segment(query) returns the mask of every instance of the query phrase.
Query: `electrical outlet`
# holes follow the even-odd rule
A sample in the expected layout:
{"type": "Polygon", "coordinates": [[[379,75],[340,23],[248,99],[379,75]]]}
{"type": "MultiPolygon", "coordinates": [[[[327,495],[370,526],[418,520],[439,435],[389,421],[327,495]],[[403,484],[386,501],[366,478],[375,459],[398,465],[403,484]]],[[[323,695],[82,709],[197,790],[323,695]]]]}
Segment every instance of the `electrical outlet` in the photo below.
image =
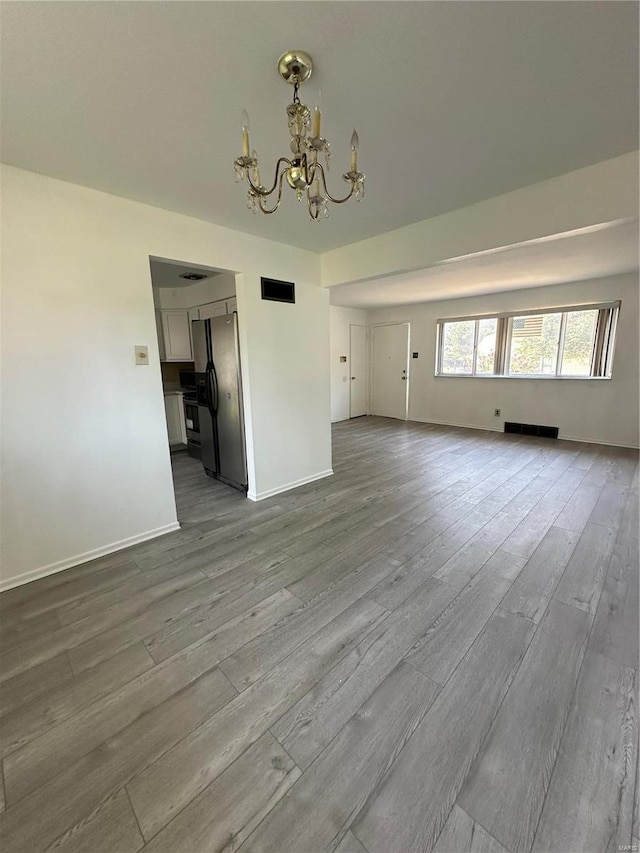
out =
{"type": "Polygon", "coordinates": [[[501,409],[497,408],[495,409],[494,410],[494,416],[496,417],[500,417],[501,413],[501,409]]]}

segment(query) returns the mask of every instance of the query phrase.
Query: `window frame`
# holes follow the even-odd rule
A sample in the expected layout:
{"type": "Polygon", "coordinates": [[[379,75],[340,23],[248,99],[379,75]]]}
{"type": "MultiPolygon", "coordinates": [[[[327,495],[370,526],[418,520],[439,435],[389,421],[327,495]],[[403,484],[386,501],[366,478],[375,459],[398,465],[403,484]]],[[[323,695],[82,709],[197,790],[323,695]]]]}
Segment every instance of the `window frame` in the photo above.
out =
{"type": "Polygon", "coordinates": [[[613,362],[621,300],[611,302],[552,307],[444,318],[436,320],[436,347],[435,374],[437,378],[511,379],[610,380],[613,374],[613,362]],[[560,319],[556,355],[555,374],[513,374],[509,372],[509,366],[514,318],[559,313],[560,319]],[[568,314],[575,312],[598,310],[593,341],[589,375],[561,374],[564,355],[564,344],[568,314]],[[475,321],[472,373],[447,373],[442,371],[445,324],[464,322],[475,321]],[[479,321],[496,319],[496,336],[493,374],[476,373],[479,321]]]}
{"type": "Polygon", "coordinates": [[[437,340],[436,375],[472,378],[477,376],[482,377],[489,377],[494,376],[497,364],[496,360],[498,353],[498,338],[500,319],[492,315],[464,318],[457,318],[445,321],[438,321],[437,332],[437,340]],[[472,370],[468,373],[442,373],[441,370],[444,348],[444,323],[474,322],[473,348],[472,355],[472,370]],[[479,323],[484,320],[496,319],[496,345],[494,355],[494,374],[476,373],[477,363],[477,354],[479,334],[479,323]]]}

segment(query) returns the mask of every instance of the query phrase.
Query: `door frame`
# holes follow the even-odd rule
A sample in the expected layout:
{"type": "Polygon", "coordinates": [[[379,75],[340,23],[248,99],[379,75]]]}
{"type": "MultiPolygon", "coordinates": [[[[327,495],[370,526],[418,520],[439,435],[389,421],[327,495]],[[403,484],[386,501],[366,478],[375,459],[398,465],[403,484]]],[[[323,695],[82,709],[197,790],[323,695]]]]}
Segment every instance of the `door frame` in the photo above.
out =
{"type": "MultiPolygon", "coordinates": [[[[156,304],[156,300],[153,275],[150,263],[153,260],[172,265],[180,265],[194,269],[217,273],[227,273],[234,276],[236,296],[239,288],[242,284],[244,273],[221,266],[221,267],[189,261],[178,258],[145,253],[145,261],[147,265],[153,310],[157,320],[160,304],[156,304]]],[[[251,500],[255,500],[255,467],[253,455],[253,441],[249,426],[251,422],[246,385],[242,387],[241,402],[245,434],[245,441],[248,487],[247,497],[251,500]]],[[[167,440],[167,454],[166,458],[176,516],[175,528],[168,529],[180,529],[181,524],[178,515],[175,486],[171,464],[169,444],[167,440]]],[[[161,381],[157,385],[158,393],[162,401],[162,409],[164,412],[164,395],[161,381]]],[[[157,365],[161,376],[161,368],[162,354],[159,350],[157,365]]],[[[160,333],[156,327],[156,334],[160,340],[160,333]]]]}
{"type": "Polygon", "coordinates": [[[349,385],[350,390],[349,397],[349,419],[362,416],[366,416],[371,414],[372,375],[371,356],[371,342],[372,336],[370,324],[356,323],[349,323],[349,355],[348,359],[349,373],[350,378],[353,371],[351,341],[351,330],[354,325],[365,329],[365,350],[364,354],[366,361],[364,381],[366,388],[366,403],[364,415],[353,416],[352,408],[351,379],[349,385]]]}
{"type": "Polygon", "coordinates": [[[407,346],[406,371],[405,412],[404,417],[399,419],[409,420],[410,369],[410,360],[412,328],[411,321],[407,320],[397,320],[372,323],[369,328],[371,329],[370,340],[370,351],[369,355],[370,367],[370,403],[369,408],[372,415],[374,415],[374,332],[375,327],[390,326],[401,326],[405,325],[408,327],[407,346]]]}

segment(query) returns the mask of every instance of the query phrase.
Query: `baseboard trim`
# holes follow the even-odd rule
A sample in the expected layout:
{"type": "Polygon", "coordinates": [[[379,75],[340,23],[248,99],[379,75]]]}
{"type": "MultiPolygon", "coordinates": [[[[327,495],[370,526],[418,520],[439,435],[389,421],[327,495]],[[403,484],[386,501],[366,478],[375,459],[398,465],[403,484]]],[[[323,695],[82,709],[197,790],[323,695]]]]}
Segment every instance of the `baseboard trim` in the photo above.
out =
{"type": "Polygon", "coordinates": [[[412,418],[408,418],[406,422],[415,421],[421,423],[455,427],[486,431],[503,432],[502,428],[465,423],[458,423],[447,421],[432,419],[412,418]]]}
{"type": "Polygon", "coordinates": [[[275,488],[258,493],[249,491],[246,496],[252,501],[257,502],[319,480],[333,475],[333,469],[331,468],[324,471],[296,481],[291,482],[275,488]]]}
{"type": "Polygon", "coordinates": [[[636,450],[640,449],[638,445],[633,445],[623,444],[607,441],[587,438],[583,438],[564,435],[560,433],[557,440],[563,440],[567,441],[614,447],[617,447],[636,450]]]}
{"type": "MultiPolygon", "coordinates": [[[[456,423],[432,419],[410,418],[410,420],[422,423],[472,429],[478,430],[498,432],[502,433],[504,428],[501,428],[464,423],[456,423]]],[[[599,445],[639,450],[639,445],[625,444],[590,438],[584,438],[565,435],[560,433],[557,439],[568,441],[599,445]]]]}
{"type": "Polygon", "coordinates": [[[134,545],[180,529],[180,525],[177,521],[170,524],[97,548],[18,575],[11,578],[0,581],[0,592],[19,586],[24,584],[65,570],[101,557],[106,556],[134,545]]]}

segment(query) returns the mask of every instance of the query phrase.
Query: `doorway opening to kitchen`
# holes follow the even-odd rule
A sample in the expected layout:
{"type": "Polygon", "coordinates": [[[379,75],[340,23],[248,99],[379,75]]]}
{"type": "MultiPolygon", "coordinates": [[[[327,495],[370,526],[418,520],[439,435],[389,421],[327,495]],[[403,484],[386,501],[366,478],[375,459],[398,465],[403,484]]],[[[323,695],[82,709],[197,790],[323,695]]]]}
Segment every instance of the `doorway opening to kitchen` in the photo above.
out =
{"type": "Polygon", "coordinates": [[[215,526],[219,518],[245,499],[247,484],[244,419],[239,349],[235,272],[164,258],[150,257],[151,278],[158,339],[168,446],[170,450],[177,516],[182,525],[215,526]]]}

